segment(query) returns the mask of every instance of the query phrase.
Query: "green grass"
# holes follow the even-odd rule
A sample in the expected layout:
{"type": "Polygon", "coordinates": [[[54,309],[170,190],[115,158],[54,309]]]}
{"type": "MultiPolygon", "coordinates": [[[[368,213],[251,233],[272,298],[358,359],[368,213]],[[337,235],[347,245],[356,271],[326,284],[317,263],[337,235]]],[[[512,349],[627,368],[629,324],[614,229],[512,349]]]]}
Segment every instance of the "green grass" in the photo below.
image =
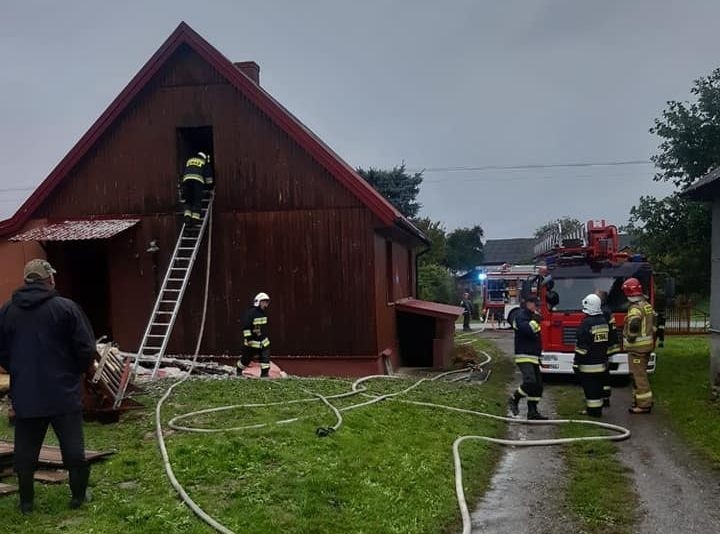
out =
{"type": "MultiPolygon", "coordinates": [[[[630,471],[620,462],[618,448],[614,443],[606,441],[585,443],[575,443],[566,446],[566,459],[568,478],[566,489],[566,503],[578,518],[584,531],[592,533],[615,534],[631,534],[637,521],[638,498],[634,491],[630,471]]],[[[576,415],[584,406],[582,389],[578,386],[553,386],[553,395],[556,400],[559,417],[577,419],[582,416],[576,415]]],[[[598,428],[577,424],[559,426],[558,437],[579,437],[598,433],[598,428]]]]}
{"type": "Polygon", "coordinates": [[[696,450],[712,461],[715,466],[720,467],[720,401],[711,400],[709,377],[709,340],[703,336],[673,337],[666,338],[665,348],[658,350],[658,365],[655,373],[651,378],[653,393],[656,407],[660,408],[662,414],[668,417],[677,433],[696,450]]]}
{"type": "MultiPolygon", "coordinates": [[[[459,517],[454,490],[451,444],[461,434],[503,435],[506,427],[499,422],[391,401],[344,413],[344,425],[332,437],[316,438],[315,428],[335,423],[333,414],[320,403],[227,412],[197,418],[193,423],[199,426],[232,426],[277,420],[302,414],[306,418],[294,424],[222,434],[169,433],[166,441],[175,473],[189,494],[205,511],[236,532],[449,532],[458,530],[459,517]]],[[[94,501],[80,511],[67,510],[68,486],[36,484],[36,513],[25,518],[16,511],[16,495],[0,499],[3,532],[144,533],[200,533],[211,532],[179,500],[166,479],[153,433],[154,395],[144,399],[147,409],[125,416],[119,425],[86,424],[86,440],[88,448],[118,450],[108,461],[94,465],[91,478],[94,501]]],[[[179,386],[164,408],[163,419],[202,408],[245,402],[261,402],[306,397],[301,385],[325,395],[348,390],[350,382],[330,379],[309,381],[195,380],[179,386]]],[[[403,397],[504,414],[505,388],[513,367],[505,360],[497,359],[489,384],[426,383],[403,397]]],[[[475,441],[462,448],[468,503],[481,497],[491,476],[500,449],[475,441]]],[[[395,391],[414,382],[410,380],[372,380],[368,385],[375,393],[395,391]]],[[[12,433],[2,417],[0,436],[10,440],[12,433]]],[[[334,402],[340,406],[358,401],[352,399],[334,402]]]]}

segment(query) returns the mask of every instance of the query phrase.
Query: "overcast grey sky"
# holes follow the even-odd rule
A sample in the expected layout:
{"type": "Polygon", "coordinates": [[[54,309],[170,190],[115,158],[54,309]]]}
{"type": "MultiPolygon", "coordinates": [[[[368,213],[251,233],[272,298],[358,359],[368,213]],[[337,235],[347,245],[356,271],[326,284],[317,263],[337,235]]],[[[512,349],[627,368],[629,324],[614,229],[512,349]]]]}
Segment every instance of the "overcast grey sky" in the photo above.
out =
{"type": "MultiPolygon", "coordinates": [[[[129,1],[24,1],[6,2],[0,21],[0,137],[0,189],[34,186],[41,182],[182,19],[233,61],[253,59],[261,65],[261,84],[353,166],[389,167],[404,161],[412,169],[648,160],[659,141],[647,132],[669,99],[688,99],[692,81],[720,65],[717,37],[720,3],[712,0],[499,0],[385,0],[129,1]]],[[[420,196],[423,213],[451,228],[481,224],[488,238],[524,237],[552,217],[605,218],[617,224],[625,224],[630,208],[642,194],[666,195],[673,188],[653,182],[651,165],[458,172],[426,172],[420,196]]],[[[29,192],[0,192],[0,217],[9,216],[29,192]]]]}

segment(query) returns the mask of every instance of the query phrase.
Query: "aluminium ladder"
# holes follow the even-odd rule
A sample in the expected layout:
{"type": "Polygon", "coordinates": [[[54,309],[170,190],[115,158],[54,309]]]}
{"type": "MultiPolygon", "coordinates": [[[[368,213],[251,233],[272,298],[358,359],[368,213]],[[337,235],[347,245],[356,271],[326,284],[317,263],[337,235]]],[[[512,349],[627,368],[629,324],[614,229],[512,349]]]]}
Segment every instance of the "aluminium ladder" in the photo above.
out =
{"type": "Polygon", "coordinates": [[[134,377],[140,361],[155,361],[151,378],[155,377],[168,344],[192,270],[206,230],[214,199],[214,192],[210,190],[205,193],[202,203],[201,220],[199,225],[189,225],[184,222],[164,278],[132,368],[127,365],[115,398],[114,408],[120,406],[130,381],[134,377]]]}

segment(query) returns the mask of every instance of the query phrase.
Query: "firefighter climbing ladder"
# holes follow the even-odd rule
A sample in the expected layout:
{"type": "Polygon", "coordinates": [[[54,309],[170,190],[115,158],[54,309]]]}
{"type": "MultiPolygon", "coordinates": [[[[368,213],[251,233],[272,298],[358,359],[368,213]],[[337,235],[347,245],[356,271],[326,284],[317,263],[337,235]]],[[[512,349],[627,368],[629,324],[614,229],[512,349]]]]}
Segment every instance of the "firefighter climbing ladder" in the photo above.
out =
{"type": "Polygon", "coordinates": [[[132,368],[126,366],[114,404],[116,408],[121,404],[131,378],[135,373],[140,361],[154,361],[152,377],[155,377],[170,338],[194,264],[204,236],[213,204],[214,196],[213,191],[207,191],[203,200],[200,225],[183,224],[166,273],[132,368]]]}

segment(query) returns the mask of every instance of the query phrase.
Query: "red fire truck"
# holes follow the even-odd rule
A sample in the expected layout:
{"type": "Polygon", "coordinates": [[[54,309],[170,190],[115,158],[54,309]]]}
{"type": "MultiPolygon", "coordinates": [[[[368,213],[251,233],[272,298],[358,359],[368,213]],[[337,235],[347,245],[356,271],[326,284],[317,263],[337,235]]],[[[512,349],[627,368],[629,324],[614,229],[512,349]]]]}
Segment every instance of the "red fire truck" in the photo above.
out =
{"type": "Polygon", "coordinates": [[[482,293],[483,317],[488,321],[493,322],[499,325],[505,322],[512,311],[520,307],[523,284],[530,278],[538,273],[538,268],[534,265],[515,265],[506,263],[499,266],[487,267],[479,273],[478,278],[482,285],[482,293]]]}
{"type": "MultiPolygon", "coordinates": [[[[524,294],[537,293],[542,301],[539,308],[542,316],[542,372],[547,373],[573,373],[572,367],[577,330],[582,320],[581,301],[585,296],[598,290],[607,292],[606,306],[613,315],[618,329],[622,330],[628,306],[628,302],[621,288],[626,279],[633,277],[641,282],[644,292],[653,304],[655,296],[652,267],[641,256],[619,251],[619,241],[617,228],[602,221],[588,221],[587,226],[573,232],[563,233],[561,229],[550,233],[535,246],[535,254],[542,274],[528,279],[523,290],[524,294]]],[[[610,357],[611,374],[629,375],[627,353],[622,351],[610,357]]],[[[654,352],[649,361],[648,372],[654,372],[656,360],[654,352]]]]}

